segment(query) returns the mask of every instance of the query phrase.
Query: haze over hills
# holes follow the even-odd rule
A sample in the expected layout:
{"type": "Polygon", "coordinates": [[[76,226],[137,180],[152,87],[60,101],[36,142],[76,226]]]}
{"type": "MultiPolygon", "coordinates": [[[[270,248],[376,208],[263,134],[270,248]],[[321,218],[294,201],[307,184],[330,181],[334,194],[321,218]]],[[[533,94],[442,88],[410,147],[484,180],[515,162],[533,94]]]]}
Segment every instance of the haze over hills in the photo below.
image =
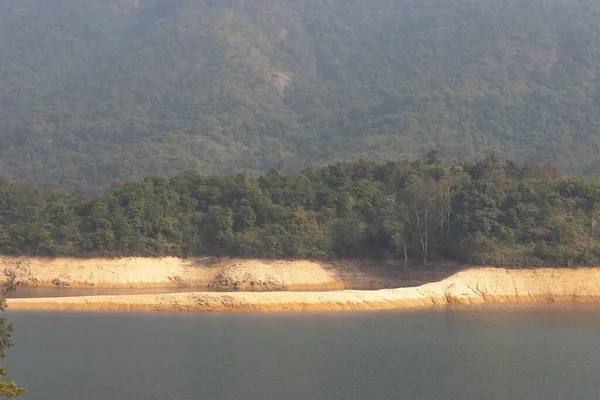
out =
{"type": "Polygon", "coordinates": [[[0,4],[0,172],[41,185],[100,188],[116,179],[129,179],[153,173],[172,174],[189,168],[203,172],[260,172],[272,167],[285,171],[299,170],[309,162],[318,163],[362,156],[377,159],[415,158],[435,147],[447,158],[479,156],[498,148],[510,159],[555,159],[568,171],[598,173],[600,102],[598,83],[600,48],[600,2],[589,0],[377,0],[98,0],[6,0],[0,4]]]}

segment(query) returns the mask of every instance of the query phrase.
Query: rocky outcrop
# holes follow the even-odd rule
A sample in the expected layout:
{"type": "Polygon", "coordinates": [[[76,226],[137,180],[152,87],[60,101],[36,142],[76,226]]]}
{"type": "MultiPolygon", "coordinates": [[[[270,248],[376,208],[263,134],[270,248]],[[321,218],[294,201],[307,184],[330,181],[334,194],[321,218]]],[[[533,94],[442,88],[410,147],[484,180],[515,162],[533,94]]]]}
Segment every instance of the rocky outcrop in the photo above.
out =
{"type": "Polygon", "coordinates": [[[336,310],[401,309],[453,304],[471,304],[509,302],[600,302],[600,268],[511,270],[495,268],[477,268],[463,271],[441,281],[416,287],[365,291],[353,290],[321,292],[252,292],[219,293],[201,292],[154,295],[97,296],[66,298],[22,299],[8,299],[9,309],[72,310],[108,310],[244,312],[336,310]]]}

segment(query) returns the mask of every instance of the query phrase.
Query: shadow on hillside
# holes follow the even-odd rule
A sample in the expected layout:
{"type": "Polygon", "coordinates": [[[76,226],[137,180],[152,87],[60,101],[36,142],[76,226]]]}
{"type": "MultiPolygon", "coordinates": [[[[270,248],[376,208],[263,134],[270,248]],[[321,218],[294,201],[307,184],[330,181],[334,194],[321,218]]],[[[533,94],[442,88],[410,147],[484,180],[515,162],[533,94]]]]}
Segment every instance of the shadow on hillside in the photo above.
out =
{"type": "Polygon", "coordinates": [[[428,283],[440,281],[468,267],[462,264],[451,262],[432,262],[426,265],[414,264],[410,265],[407,272],[405,272],[403,263],[384,261],[385,262],[369,261],[363,261],[338,261],[331,263],[325,268],[334,270],[341,281],[345,284],[347,289],[365,290],[369,290],[419,286],[428,283]]]}

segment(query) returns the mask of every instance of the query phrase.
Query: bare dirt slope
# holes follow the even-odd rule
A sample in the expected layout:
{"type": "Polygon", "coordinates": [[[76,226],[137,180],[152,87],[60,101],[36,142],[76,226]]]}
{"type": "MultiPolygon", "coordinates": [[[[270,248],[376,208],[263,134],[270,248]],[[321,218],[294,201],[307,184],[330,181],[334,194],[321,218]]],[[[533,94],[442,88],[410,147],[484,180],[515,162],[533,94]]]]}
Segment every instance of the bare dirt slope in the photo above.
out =
{"type": "Polygon", "coordinates": [[[250,290],[327,290],[342,289],[346,286],[339,278],[333,268],[312,261],[275,261],[253,260],[231,260],[222,264],[223,268],[213,279],[208,286],[212,288],[250,290]]]}
{"type": "Polygon", "coordinates": [[[78,259],[70,258],[22,258],[0,257],[0,269],[15,272],[19,284],[31,287],[124,288],[175,287],[207,287],[252,290],[324,290],[341,289],[345,287],[344,283],[338,279],[333,267],[310,261],[283,261],[243,260],[224,258],[199,258],[195,259],[163,258],[78,259]]]}
{"type": "Polygon", "coordinates": [[[247,291],[297,290],[379,289],[412,286],[443,279],[456,271],[456,266],[448,265],[441,266],[440,270],[432,266],[428,268],[418,267],[405,274],[401,266],[392,262],[352,261],[319,262],[303,260],[263,260],[210,257],[184,259],[171,257],[163,258],[94,258],[90,259],[17,257],[0,256],[0,271],[7,270],[15,273],[20,284],[27,287],[115,288],[152,288],[191,287],[221,289],[234,289],[247,291]]]}
{"type": "Polygon", "coordinates": [[[165,258],[147,258],[139,257],[111,259],[107,258],[80,259],[72,258],[0,257],[0,277],[3,270],[14,271],[20,284],[27,287],[115,288],[161,288],[190,287],[252,291],[281,290],[301,290],[378,289],[415,286],[442,279],[457,271],[457,265],[438,265],[425,268],[420,266],[403,273],[402,266],[392,262],[352,261],[319,262],[303,260],[258,260],[211,257],[183,259],[171,257],[165,258]]]}
{"type": "Polygon", "coordinates": [[[151,295],[99,296],[64,298],[8,299],[9,309],[72,310],[216,311],[221,312],[331,310],[410,308],[450,304],[470,304],[492,302],[539,302],[543,301],[600,302],[600,268],[507,270],[498,268],[476,268],[459,272],[441,281],[414,287],[365,291],[352,290],[321,292],[262,292],[208,293],[204,292],[151,295]]]}

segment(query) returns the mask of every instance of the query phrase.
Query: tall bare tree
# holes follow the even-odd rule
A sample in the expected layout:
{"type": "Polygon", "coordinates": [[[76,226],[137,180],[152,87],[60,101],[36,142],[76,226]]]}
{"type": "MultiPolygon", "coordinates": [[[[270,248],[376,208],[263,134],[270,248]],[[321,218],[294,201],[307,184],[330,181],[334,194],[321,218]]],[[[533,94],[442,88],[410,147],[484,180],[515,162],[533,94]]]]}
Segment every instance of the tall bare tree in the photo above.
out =
{"type": "Polygon", "coordinates": [[[398,204],[396,195],[392,195],[387,198],[382,213],[383,218],[382,223],[384,230],[389,234],[392,246],[397,254],[402,253],[404,257],[404,271],[408,272],[408,248],[407,244],[409,240],[407,236],[407,232],[409,228],[410,222],[402,204],[398,204]]]}
{"type": "Polygon", "coordinates": [[[409,228],[415,233],[419,240],[424,265],[428,263],[428,259],[430,251],[430,244],[434,236],[439,232],[439,243],[443,245],[444,237],[449,237],[449,221],[451,213],[452,181],[451,178],[443,177],[439,180],[415,174],[410,178],[410,182],[401,192],[404,218],[409,228]],[[444,235],[444,228],[446,228],[446,234],[444,235]]]}

